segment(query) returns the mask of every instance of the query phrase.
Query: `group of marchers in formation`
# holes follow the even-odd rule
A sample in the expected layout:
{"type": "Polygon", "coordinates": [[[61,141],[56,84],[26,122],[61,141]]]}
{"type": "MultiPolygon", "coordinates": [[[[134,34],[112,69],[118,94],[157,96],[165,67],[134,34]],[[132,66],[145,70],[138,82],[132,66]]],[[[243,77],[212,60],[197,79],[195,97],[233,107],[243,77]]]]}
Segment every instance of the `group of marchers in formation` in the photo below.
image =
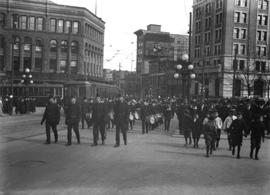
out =
{"type": "Polygon", "coordinates": [[[261,145],[265,137],[265,133],[270,134],[270,101],[266,101],[262,99],[237,99],[201,100],[193,99],[190,101],[183,99],[174,97],[162,98],[156,98],[150,97],[142,99],[131,97],[124,97],[119,94],[119,97],[111,99],[98,97],[94,98],[86,98],[81,99],[74,97],[67,98],[64,103],[58,102],[56,98],[50,96],[40,124],[46,123],[46,144],[51,144],[50,131],[52,129],[56,143],[58,140],[57,126],[60,120],[60,109],[63,108],[65,115],[65,123],[67,126],[67,146],[72,145],[72,128],[75,133],[77,139],[77,143],[80,144],[80,139],[79,124],[83,130],[86,122],[88,128],[92,127],[93,131],[93,142],[91,146],[97,146],[100,134],[102,146],[105,144],[106,136],[106,130],[115,127],[116,131],[115,147],[120,147],[120,132],[122,133],[124,144],[127,145],[127,131],[133,129],[135,121],[141,121],[142,135],[148,132],[164,125],[164,131],[169,131],[171,119],[176,115],[179,122],[179,133],[184,135],[185,141],[185,146],[192,143],[193,138],[193,148],[198,148],[201,135],[205,138],[206,157],[209,157],[219,146],[220,138],[222,133],[227,134],[228,148],[239,160],[244,135],[245,137],[250,136],[250,158],[258,160],[258,156],[261,145]]]}

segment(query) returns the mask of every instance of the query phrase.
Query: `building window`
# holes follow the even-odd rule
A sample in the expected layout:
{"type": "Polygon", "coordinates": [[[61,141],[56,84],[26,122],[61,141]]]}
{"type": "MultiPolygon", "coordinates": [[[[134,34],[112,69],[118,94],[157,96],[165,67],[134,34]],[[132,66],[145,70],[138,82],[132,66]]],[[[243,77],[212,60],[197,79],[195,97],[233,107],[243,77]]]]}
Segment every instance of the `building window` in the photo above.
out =
{"type": "Polygon", "coordinates": [[[239,68],[242,72],[244,70],[245,66],[245,61],[244,60],[240,60],[239,64],[239,68]]]}
{"type": "Polygon", "coordinates": [[[261,56],[265,57],[266,55],[266,46],[256,46],[256,52],[258,57],[262,57],[261,56]]]}
{"type": "Polygon", "coordinates": [[[0,36],[0,48],[3,49],[4,49],[5,45],[5,40],[3,36],[1,34],[0,36]]]}
{"type": "Polygon", "coordinates": [[[241,29],[241,39],[246,39],[246,31],[248,30],[244,29],[241,29]]]}
{"type": "Polygon", "coordinates": [[[221,13],[217,14],[216,15],[216,25],[218,25],[222,24],[223,18],[223,14],[221,13]]]}
{"type": "Polygon", "coordinates": [[[242,44],[240,46],[240,53],[241,55],[245,55],[246,53],[246,45],[242,44]]]}
{"type": "Polygon", "coordinates": [[[236,55],[237,55],[239,51],[239,47],[238,44],[234,44],[233,47],[233,54],[236,55]]]}
{"type": "Polygon", "coordinates": [[[255,70],[259,72],[265,72],[266,68],[266,62],[262,61],[256,61],[256,63],[255,70]]]}
{"type": "Polygon", "coordinates": [[[238,28],[234,28],[234,37],[235,39],[239,39],[239,35],[240,29],[238,28]]]}
{"type": "Polygon", "coordinates": [[[63,20],[58,20],[57,23],[57,32],[59,33],[63,33],[63,20]]]}
{"type": "Polygon", "coordinates": [[[265,58],[266,54],[266,48],[267,47],[263,46],[261,48],[261,56],[264,56],[265,58]]]}
{"type": "Polygon", "coordinates": [[[57,52],[57,41],[55,40],[51,40],[50,43],[50,52],[57,52]]]}
{"type": "Polygon", "coordinates": [[[216,29],[215,32],[215,40],[216,42],[220,42],[222,37],[222,29],[216,29]]]}
{"type": "Polygon", "coordinates": [[[35,17],[31,17],[33,16],[29,17],[29,28],[28,26],[29,30],[35,30],[35,17]]]}
{"type": "Polygon", "coordinates": [[[71,74],[76,74],[77,72],[77,61],[71,61],[70,64],[70,68],[71,74]]]}
{"type": "Polygon", "coordinates": [[[266,41],[267,39],[267,31],[257,31],[257,41],[266,41]]]}
{"type": "Polygon", "coordinates": [[[79,53],[78,52],[78,43],[74,41],[71,43],[71,52],[75,54],[79,53]]]}
{"type": "Polygon", "coordinates": [[[258,9],[260,9],[267,10],[268,8],[268,2],[269,4],[268,0],[258,0],[258,9]]]}
{"type": "Polygon", "coordinates": [[[19,27],[19,16],[16,14],[14,14],[13,17],[13,27],[14,29],[18,29],[19,27]]]}
{"type": "Polygon", "coordinates": [[[211,3],[208,3],[206,6],[206,12],[205,10],[206,14],[210,14],[211,12],[211,3]]]}
{"type": "Polygon", "coordinates": [[[216,0],[216,8],[218,9],[223,7],[223,0],[216,0]]]}
{"type": "Polygon", "coordinates": [[[56,72],[57,68],[57,59],[50,59],[50,60],[49,64],[50,62],[49,69],[50,67],[50,72],[56,72]]]}
{"type": "Polygon", "coordinates": [[[0,55],[0,70],[3,71],[5,66],[4,62],[5,60],[4,56],[2,55],[0,55]]]}
{"type": "Polygon", "coordinates": [[[44,25],[43,18],[39,17],[37,19],[37,31],[43,31],[44,28],[43,27],[44,25]]]}
{"type": "Polygon", "coordinates": [[[199,19],[201,16],[201,8],[200,7],[195,10],[195,15],[196,19],[199,19]]]}
{"type": "Polygon", "coordinates": [[[234,15],[234,21],[235,23],[239,23],[240,21],[240,12],[235,12],[234,15]]]}
{"type": "Polygon", "coordinates": [[[61,73],[65,73],[66,71],[66,67],[67,61],[65,60],[60,60],[60,71],[61,73]]]}
{"type": "Polygon", "coordinates": [[[68,42],[66,41],[62,41],[61,44],[61,52],[63,53],[67,53],[68,47],[68,42]]]}
{"type": "Polygon", "coordinates": [[[56,32],[56,19],[50,19],[50,32],[56,32]]]}
{"type": "Polygon", "coordinates": [[[65,28],[64,32],[67,33],[71,32],[71,28],[70,30],[71,26],[71,21],[65,21],[65,28]]]}
{"type": "Polygon", "coordinates": [[[15,37],[14,40],[13,49],[15,50],[19,50],[20,48],[20,38],[19,37],[15,37]]]}
{"type": "Polygon", "coordinates": [[[5,25],[5,14],[4,13],[0,13],[0,26],[4,27],[5,25]]]}
{"type": "Polygon", "coordinates": [[[79,22],[73,22],[73,26],[72,33],[74,34],[78,34],[79,30],[79,22]]]}
{"type": "Polygon", "coordinates": [[[35,51],[37,53],[42,53],[43,49],[42,42],[41,40],[36,40],[35,51]]]}
{"type": "Polygon", "coordinates": [[[30,52],[31,50],[32,42],[31,38],[27,37],[26,37],[24,41],[24,51],[25,51],[28,52],[26,51],[30,52]]]}
{"type": "Polygon", "coordinates": [[[27,17],[25,16],[20,16],[20,29],[27,29],[27,17]]]}
{"type": "Polygon", "coordinates": [[[209,17],[205,19],[205,26],[206,30],[209,30],[211,27],[211,17],[209,17]]]}
{"type": "Polygon", "coordinates": [[[241,6],[241,0],[235,0],[235,5],[237,6],[241,6]]]}
{"type": "Polygon", "coordinates": [[[247,13],[241,13],[241,23],[247,23],[247,13]]]}

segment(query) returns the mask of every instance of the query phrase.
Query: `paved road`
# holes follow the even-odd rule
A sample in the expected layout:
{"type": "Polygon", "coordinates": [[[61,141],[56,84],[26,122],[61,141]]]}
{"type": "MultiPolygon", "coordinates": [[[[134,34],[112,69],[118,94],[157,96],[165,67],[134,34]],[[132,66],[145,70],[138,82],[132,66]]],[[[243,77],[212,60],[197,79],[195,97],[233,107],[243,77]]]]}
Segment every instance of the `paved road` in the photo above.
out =
{"type": "MultiPolygon", "coordinates": [[[[249,152],[249,139],[244,141],[242,156],[240,160],[233,158],[227,148],[227,140],[221,140],[221,146],[211,158],[205,158],[204,140],[200,140],[200,149],[193,149],[192,146],[184,147],[184,140],[182,136],[164,133],[161,128],[146,135],[140,134],[139,122],[133,131],[129,131],[127,146],[122,145],[118,148],[113,148],[114,142],[114,130],[110,130],[106,133],[108,138],[105,146],[91,147],[92,139],[92,130],[81,130],[82,144],[78,145],[74,143],[71,147],[64,146],[66,139],[66,132],[64,124],[60,124],[60,140],[59,144],[44,145],[45,136],[44,127],[39,124],[42,110],[37,113],[23,116],[0,117],[0,190],[3,194],[48,195],[55,194],[106,194],[110,195],[123,194],[140,194],[144,195],[153,194],[241,194],[259,195],[270,193],[270,143],[267,139],[262,147],[259,161],[252,160],[247,157],[249,152]]],[[[171,125],[176,128],[176,121],[171,125]]]]}

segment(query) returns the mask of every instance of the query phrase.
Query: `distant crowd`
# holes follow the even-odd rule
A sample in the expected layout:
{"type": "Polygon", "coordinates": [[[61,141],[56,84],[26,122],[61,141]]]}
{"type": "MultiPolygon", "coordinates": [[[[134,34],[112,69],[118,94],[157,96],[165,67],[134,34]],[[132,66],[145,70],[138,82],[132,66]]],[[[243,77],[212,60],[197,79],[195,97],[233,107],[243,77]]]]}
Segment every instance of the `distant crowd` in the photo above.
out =
{"type": "Polygon", "coordinates": [[[0,97],[0,115],[6,114],[10,115],[14,114],[14,106],[15,108],[15,114],[25,114],[31,112],[36,112],[36,99],[31,97],[19,97],[15,99],[14,99],[13,95],[8,95],[4,97],[0,97]]]}

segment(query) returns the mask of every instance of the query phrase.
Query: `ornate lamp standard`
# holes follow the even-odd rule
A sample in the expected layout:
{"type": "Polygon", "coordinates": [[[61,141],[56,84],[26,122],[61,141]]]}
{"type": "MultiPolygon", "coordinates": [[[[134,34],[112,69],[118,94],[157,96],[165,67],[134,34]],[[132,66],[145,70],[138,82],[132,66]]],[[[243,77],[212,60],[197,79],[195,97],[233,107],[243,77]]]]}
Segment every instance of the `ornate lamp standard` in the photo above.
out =
{"type": "Polygon", "coordinates": [[[30,69],[28,68],[26,68],[23,75],[22,74],[21,84],[24,84],[25,86],[23,89],[23,95],[26,96],[26,88],[29,84],[33,84],[32,76],[30,72],[30,69]]]}
{"type": "Polygon", "coordinates": [[[190,98],[190,93],[191,79],[195,79],[196,76],[194,72],[193,73],[194,65],[189,62],[189,58],[187,54],[184,54],[182,57],[182,64],[180,64],[176,65],[176,71],[174,74],[174,78],[176,79],[180,78],[180,74],[182,78],[182,97],[187,99],[188,101],[190,98]]]}

